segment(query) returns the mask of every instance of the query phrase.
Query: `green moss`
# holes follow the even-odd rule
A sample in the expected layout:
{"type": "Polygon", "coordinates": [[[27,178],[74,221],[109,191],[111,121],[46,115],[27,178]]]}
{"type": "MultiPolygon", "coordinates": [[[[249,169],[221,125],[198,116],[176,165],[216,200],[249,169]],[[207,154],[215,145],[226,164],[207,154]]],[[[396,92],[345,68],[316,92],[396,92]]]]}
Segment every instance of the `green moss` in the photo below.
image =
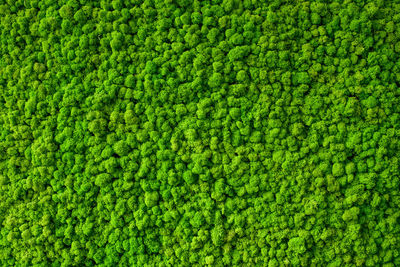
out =
{"type": "Polygon", "coordinates": [[[399,154],[400,8],[398,1],[369,0],[327,1],[291,1],[215,0],[211,1],[161,0],[64,0],[7,0],[0,3],[0,266],[367,266],[400,266],[399,154]]]}

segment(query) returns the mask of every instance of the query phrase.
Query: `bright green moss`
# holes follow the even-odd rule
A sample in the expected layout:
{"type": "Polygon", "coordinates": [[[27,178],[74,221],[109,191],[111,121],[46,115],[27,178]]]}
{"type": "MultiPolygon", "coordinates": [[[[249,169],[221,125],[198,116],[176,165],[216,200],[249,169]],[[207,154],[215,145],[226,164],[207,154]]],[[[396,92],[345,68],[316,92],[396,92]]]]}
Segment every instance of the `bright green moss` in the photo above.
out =
{"type": "Polygon", "coordinates": [[[337,266],[400,266],[399,179],[399,162],[400,6],[398,1],[368,0],[330,1],[269,1],[231,0],[195,1],[111,0],[21,1],[0,1],[0,266],[337,266]]]}

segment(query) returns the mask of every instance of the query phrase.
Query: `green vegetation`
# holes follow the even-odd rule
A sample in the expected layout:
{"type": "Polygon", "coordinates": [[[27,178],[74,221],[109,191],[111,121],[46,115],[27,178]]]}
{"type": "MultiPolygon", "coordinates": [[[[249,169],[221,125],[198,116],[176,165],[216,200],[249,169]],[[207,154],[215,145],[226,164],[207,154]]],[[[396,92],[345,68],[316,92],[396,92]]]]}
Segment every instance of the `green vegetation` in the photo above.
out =
{"type": "Polygon", "coordinates": [[[400,0],[349,0],[343,1],[259,0],[0,0],[0,266],[292,266],[400,266],[400,0]]]}

